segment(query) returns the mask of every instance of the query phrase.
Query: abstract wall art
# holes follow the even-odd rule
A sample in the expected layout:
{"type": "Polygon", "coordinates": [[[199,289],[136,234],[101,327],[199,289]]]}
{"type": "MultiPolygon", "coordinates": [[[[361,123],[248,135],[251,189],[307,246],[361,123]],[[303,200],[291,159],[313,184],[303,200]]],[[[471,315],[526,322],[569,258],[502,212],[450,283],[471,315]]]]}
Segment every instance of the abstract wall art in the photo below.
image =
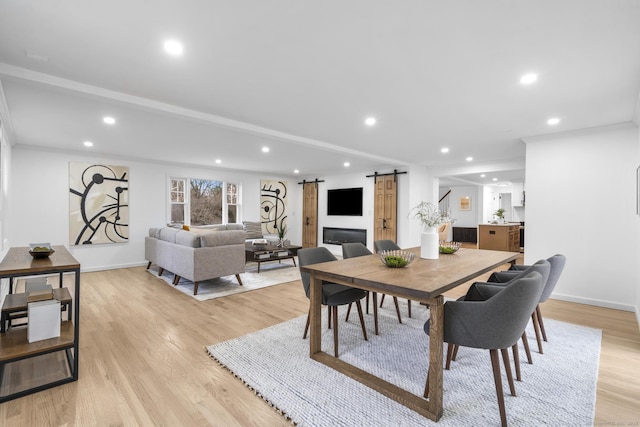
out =
{"type": "Polygon", "coordinates": [[[128,241],[129,233],[129,211],[128,194],[129,186],[128,167],[120,166],[74,162],[70,162],[69,169],[69,244],[74,245],[82,245],[112,243],[123,243],[128,241]]]}
{"type": "Polygon", "coordinates": [[[287,184],[285,181],[273,180],[261,180],[261,185],[260,198],[261,206],[260,210],[262,227],[263,234],[277,234],[279,228],[286,227],[287,209],[287,184]]]}

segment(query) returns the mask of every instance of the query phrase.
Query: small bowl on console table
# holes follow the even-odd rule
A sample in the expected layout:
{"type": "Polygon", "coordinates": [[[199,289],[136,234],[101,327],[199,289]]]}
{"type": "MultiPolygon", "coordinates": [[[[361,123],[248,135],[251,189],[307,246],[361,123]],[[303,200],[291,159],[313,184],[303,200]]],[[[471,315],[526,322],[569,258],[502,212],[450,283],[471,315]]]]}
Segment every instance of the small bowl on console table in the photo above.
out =
{"type": "Polygon", "coordinates": [[[56,251],[51,247],[50,243],[36,243],[29,245],[30,249],[29,252],[34,259],[39,259],[48,257],[56,251]]]}

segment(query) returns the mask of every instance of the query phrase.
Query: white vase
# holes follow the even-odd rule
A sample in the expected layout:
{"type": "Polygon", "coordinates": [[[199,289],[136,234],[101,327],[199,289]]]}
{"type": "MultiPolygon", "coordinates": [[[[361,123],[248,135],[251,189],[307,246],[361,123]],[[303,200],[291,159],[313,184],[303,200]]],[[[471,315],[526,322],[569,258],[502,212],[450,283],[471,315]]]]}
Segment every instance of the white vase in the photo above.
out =
{"type": "Polygon", "coordinates": [[[439,235],[437,231],[436,227],[425,227],[425,231],[422,232],[421,239],[421,252],[420,257],[424,259],[439,259],[439,235]]]}

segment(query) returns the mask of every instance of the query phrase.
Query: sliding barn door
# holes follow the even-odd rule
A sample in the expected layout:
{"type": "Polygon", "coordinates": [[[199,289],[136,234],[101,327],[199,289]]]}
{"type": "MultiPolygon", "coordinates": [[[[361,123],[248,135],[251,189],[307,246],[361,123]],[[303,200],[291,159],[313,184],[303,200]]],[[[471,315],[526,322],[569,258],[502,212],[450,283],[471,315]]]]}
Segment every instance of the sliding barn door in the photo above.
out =
{"type": "Polygon", "coordinates": [[[396,242],[397,234],[397,184],[395,175],[375,177],[374,215],[374,241],[386,239],[396,242]]]}
{"type": "Polygon", "coordinates": [[[317,217],[318,215],[318,183],[305,183],[303,186],[303,221],[302,228],[303,232],[302,241],[302,245],[304,248],[311,247],[317,247],[318,243],[317,217]]]}

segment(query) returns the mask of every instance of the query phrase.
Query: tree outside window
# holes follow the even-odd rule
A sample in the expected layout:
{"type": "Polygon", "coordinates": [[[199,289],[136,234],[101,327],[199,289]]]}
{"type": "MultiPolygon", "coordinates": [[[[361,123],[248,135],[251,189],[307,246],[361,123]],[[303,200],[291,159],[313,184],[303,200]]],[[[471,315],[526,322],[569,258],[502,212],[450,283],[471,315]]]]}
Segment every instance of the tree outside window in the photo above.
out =
{"type": "Polygon", "coordinates": [[[170,220],[172,224],[185,224],[195,226],[219,224],[224,223],[236,223],[238,216],[238,185],[214,180],[182,178],[178,179],[171,178],[170,183],[170,220]]]}
{"type": "Polygon", "coordinates": [[[219,181],[204,180],[198,179],[191,179],[190,182],[190,225],[196,226],[201,225],[222,224],[222,187],[223,183],[219,181]]]}

